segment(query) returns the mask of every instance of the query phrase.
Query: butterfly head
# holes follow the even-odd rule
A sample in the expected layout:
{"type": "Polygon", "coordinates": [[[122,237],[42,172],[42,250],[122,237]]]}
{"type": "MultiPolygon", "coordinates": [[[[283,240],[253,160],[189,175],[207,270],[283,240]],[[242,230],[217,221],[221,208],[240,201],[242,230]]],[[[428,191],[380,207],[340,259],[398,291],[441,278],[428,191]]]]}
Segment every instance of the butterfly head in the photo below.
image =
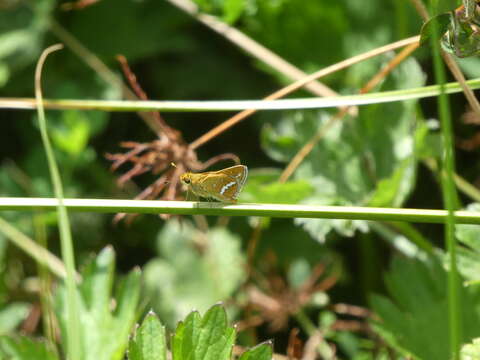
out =
{"type": "Polygon", "coordinates": [[[190,185],[192,181],[192,176],[193,174],[189,172],[182,174],[180,178],[181,182],[186,185],[190,185]]]}

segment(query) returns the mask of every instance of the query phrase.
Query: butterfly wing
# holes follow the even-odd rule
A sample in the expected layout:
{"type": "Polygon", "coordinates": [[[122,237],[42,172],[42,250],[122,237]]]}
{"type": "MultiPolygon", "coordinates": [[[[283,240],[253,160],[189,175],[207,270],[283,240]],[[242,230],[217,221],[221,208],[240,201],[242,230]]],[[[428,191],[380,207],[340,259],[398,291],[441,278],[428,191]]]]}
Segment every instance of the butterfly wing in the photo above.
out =
{"type": "Polygon", "coordinates": [[[246,166],[242,165],[239,165],[213,172],[204,173],[204,177],[201,182],[202,193],[208,193],[210,197],[223,202],[235,202],[246,181],[248,174],[248,170],[246,166]]]}
{"type": "Polygon", "coordinates": [[[243,165],[237,165],[218,171],[218,172],[226,177],[222,187],[219,190],[219,194],[225,198],[235,202],[246,181],[248,174],[248,168],[243,165]]]}
{"type": "Polygon", "coordinates": [[[248,174],[248,170],[247,166],[243,165],[236,165],[219,171],[216,173],[221,173],[226,175],[237,181],[239,189],[238,188],[239,192],[240,192],[244,185],[246,181],[248,174]]]}

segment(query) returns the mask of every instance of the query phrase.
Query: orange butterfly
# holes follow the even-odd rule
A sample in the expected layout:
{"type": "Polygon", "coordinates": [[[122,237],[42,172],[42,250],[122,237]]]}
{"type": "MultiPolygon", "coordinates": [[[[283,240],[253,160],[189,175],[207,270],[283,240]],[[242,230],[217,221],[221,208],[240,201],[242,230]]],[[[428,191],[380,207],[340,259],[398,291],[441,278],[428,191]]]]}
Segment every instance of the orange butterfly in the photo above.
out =
{"type": "Polygon", "coordinates": [[[217,171],[198,173],[194,173],[188,172],[183,174],[180,179],[185,185],[189,186],[193,193],[198,196],[204,198],[212,198],[222,202],[235,203],[246,181],[248,174],[248,168],[243,165],[237,165],[217,171]]]}

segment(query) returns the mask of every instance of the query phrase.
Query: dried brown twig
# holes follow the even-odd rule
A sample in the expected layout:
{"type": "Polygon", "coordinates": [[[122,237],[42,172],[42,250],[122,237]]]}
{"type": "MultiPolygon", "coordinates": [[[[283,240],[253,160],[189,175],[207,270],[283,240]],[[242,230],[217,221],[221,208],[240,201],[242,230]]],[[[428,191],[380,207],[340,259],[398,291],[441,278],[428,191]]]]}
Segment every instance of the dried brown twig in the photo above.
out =
{"type": "MultiPolygon", "coordinates": [[[[259,316],[263,319],[263,322],[268,322],[272,331],[277,331],[286,327],[290,317],[294,315],[310,302],[314,294],[321,291],[326,291],[333,287],[337,281],[337,276],[331,274],[325,275],[325,264],[317,264],[313,269],[308,279],[298,288],[291,288],[283,277],[278,274],[272,273],[265,279],[261,274],[254,273],[254,278],[258,279],[259,286],[251,285],[247,287],[247,293],[250,305],[259,312],[259,316]]],[[[259,320],[257,317],[255,321],[247,321],[237,324],[240,331],[253,324],[259,325],[259,320]]]]}
{"type": "MultiPolygon", "coordinates": [[[[106,154],[107,159],[113,161],[111,170],[118,170],[121,166],[129,164],[131,168],[118,178],[118,185],[122,186],[136,177],[148,172],[161,176],[136,196],[136,199],[155,199],[160,198],[164,200],[184,199],[179,193],[181,186],[179,179],[181,174],[188,171],[201,171],[220,161],[231,160],[238,164],[240,159],[234,154],[228,153],[217,155],[205,162],[200,162],[197,157],[196,151],[184,140],[180,132],[167,124],[159,112],[150,112],[149,117],[153,119],[157,129],[157,139],[148,143],[142,143],[127,141],[120,144],[123,148],[128,149],[125,153],[106,154]],[[176,167],[171,166],[172,162],[176,167]]],[[[117,56],[124,74],[137,97],[144,101],[149,99],[139,84],[134,74],[129,67],[126,59],[122,56],[117,56]]],[[[126,214],[117,214],[115,221],[121,220],[126,214]]]]}
{"type": "Polygon", "coordinates": [[[81,10],[95,4],[96,3],[100,1],[101,0],[79,0],[75,1],[69,2],[64,3],[60,6],[62,10],[66,11],[77,10],[81,10]]]}

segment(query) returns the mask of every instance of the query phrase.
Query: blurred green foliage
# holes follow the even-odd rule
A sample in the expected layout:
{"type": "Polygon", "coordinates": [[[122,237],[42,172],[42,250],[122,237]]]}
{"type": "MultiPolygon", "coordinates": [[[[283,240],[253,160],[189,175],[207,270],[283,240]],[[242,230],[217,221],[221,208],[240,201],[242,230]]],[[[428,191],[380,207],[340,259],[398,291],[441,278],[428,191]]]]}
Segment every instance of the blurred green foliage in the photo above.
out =
{"type": "MultiPolygon", "coordinates": [[[[395,348],[406,356],[422,359],[450,359],[449,342],[449,327],[447,313],[446,279],[447,273],[438,260],[433,258],[426,261],[401,259],[397,257],[392,262],[390,271],[384,276],[387,288],[392,300],[382,296],[372,296],[373,309],[381,316],[382,322],[375,323],[375,326],[385,339],[395,348]]],[[[463,342],[467,342],[480,335],[480,330],[477,325],[480,319],[480,310],[479,306],[480,294],[478,287],[463,288],[457,284],[460,293],[463,330],[463,342]]]]}
{"type": "MultiPolygon", "coordinates": [[[[107,247],[100,252],[97,257],[90,262],[82,273],[83,278],[78,293],[78,300],[80,311],[80,319],[83,342],[81,352],[77,359],[99,359],[118,360],[123,359],[125,350],[127,346],[128,336],[137,318],[137,312],[140,294],[140,281],[141,273],[139,269],[133,269],[125,278],[115,282],[115,255],[112,247],[107,247]],[[116,295],[114,306],[112,306],[112,292],[114,286],[116,295]]],[[[67,290],[62,285],[56,297],[57,302],[56,306],[62,334],[66,334],[66,329],[69,323],[66,306],[67,290]]]]}
{"type": "Polygon", "coordinates": [[[145,266],[145,287],[152,304],[165,324],[172,328],[194,308],[204,312],[213,304],[231,297],[245,279],[245,264],[244,257],[240,250],[240,238],[223,228],[213,228],[207,233],[202,232],[187,221],[178,222],[171,219],[158,235],[157,242],[158,257],[151,260],[145,266]]]}

